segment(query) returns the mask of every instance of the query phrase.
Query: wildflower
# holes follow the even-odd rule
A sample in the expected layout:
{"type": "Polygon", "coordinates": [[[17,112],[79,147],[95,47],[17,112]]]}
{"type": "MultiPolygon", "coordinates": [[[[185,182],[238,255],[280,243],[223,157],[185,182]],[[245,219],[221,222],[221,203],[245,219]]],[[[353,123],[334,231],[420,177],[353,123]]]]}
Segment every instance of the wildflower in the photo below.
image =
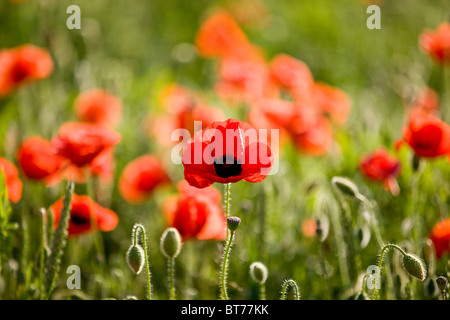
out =
{"type": "Polygon", "coordinates": [[[337,124],[341,125],[345,123],[349,115],[350,111],[350,100],[345,92],[339,89],[317,81],[314,85],[312,92],[315,104],[319,111],[324,114],[329,115],[332,120],[337,124]]]}
{"type": "Polygon", "coordinates": [[[389,191],[395,195],[399,193],[399,188],[395,177],[397,176],[400,170],[400,162],[395,159],[388,154],[384,149],[379,149],[370,155],[364,158],[360,165],[360,168],[364,175],[373,180],[382,182],[385,189],[389,191]]]}
{"type": "Polygon", "coordinates": [[[121,174],[119,182],[119,190],[122,197],[127,201],[133,204],[138,204],[146,201],[148,198],[158,186],[166,184],[170,181],[165,169],[158,159],[151,155],[143,155],[128,163],[121,174]]]}
{"type": "Polygon", "coordinates": [[[117,97],[103,89],[92,89],[82,93],[75,99],[74,106],[76,115],[81,121],[114,126],[119,122],[122,108],[121,102],[117,97]]]}
{"type": "Polygon", "coordinates": [[[19,165],[26,177],[35,180],[42,180],[48,185],[55,184],[61,180],[60,170],[65,160],[52,151],[51,143],[43,138],[38,136],[33,136],[23,141],[17,153],[17,158],[19,165]]]}
{"type": "Polygon", "coordinates": [[[32,82],[38,80],[48,77],[53,70],[53,63],[50,55],[46,50],[29,44],[25,44],[14,48],[6,49],[0,51],[0,97],[7,95],[21,86],[32,82]]]}
{"type": "Polygon", "coordinates": [[[433,115],[420,109],[415,109],[411,114],[409,124],[403,128],[403,138],[406,143],[411,146],[417,156],[429,158],[432,158],[448,154],[450,151],[450,126],[433,115]]]}
{"type": "Polygon", "coordinates": [[[243,180],[256,183],[264,180],[269,173],[273,160],[272,153],[266,139],[260,136],[258,132],[247,123],[233,119],[229,119],[225,121],[214,122],[205,129],[196,133],[188,142],[184,149],[182,160],[184,167],[184,175],[189,184],[198,188],[204,188],[216,182],[223,183],[237,182],[243,180]]]}
{"type": "Polygon", "coordinates": [[[82,167],[90,163],[103,151],[116,145],[121,139],[120,134],[108,128],[96,124],[69,122],[63,125],[59,130],[58,135],[51,140],[53,151],[57,154],[62,157],[69,159],[71,163],[78,167],[82,167]]]}
{"type": "Polygon", "coordinates": [[[436,251],[437,258],[439,258],[446,252],[450,252],[450,218],[447,218],[435,224],[430,233],[429,237],[432,241],[436,251]]]}
{"type": "MultiPolygon", "coordinates": [[[[102,231],[110,231],[114,230],[118,223],[118,216],[111,210],[101,206],[86,195],[81,195],[73,194],[68,231],[69,235],[75,235],[93,231],[97,228],[102,231]],[[92,220],[93,224],[90,224],[92,220]]],[[[60,216],[60,213],[63,207],[63,198],[61,198],[50,207],[50,210],[54,216],[55,228],[57,227],[60,216]]]]}
{"type": "Polygon", "coordinates": [[[421,34],[419,39],[419,43],[422,49],[435,61],[440,64],[446,64],[450,63],[450,23],[444,22],[439,25],[436,30],[426,30],[421,34]]]}
{"type": "Polygon", "coordinates": [[[3,170],[9,200],[14,203],[17,203],[20,199],[22,195],[22,191],[23,187],[22,183],[18,176],[18,171],[15,165],[6,159],[0,156],[0,172],[3,170]]]}

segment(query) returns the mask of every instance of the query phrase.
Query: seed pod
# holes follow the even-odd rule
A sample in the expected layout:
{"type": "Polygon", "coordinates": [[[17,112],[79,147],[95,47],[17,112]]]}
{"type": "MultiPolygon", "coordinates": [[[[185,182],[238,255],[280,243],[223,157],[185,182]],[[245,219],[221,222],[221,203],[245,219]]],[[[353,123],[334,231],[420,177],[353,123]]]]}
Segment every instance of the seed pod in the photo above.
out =
{"type": "Polygon", "coordinates": [[[166,229],[161,237],[160,244],[160,248],[162,252],[166,257],[171,258],[175,258],[179,255],[181,248],[182,244],[181,241],[181,237],[177,229],[172,227],[167,229],[166,229]]]}
{"type": "Polygon", "coordinates": [[[415,277],[422,281],[424,281],[426,277],[427,273],[424,263],[421,259],[416,256],[412,254],[405,254],[402,258],[402,263],[403,267],[410,275],[415,277]]]}
{"type": "Polygon", "coordinates": [[[139,245],[131,245],[126,254],[126,259],[127,263],[130,268],[135,274],[139,274],[142,270],[144,266],[145,260],[145,256],[143,248],[139,245]]]}
{"type": "Polygon", "coordinates": [[[229,229],[233,232],[237,229],[241,221],[241,219],[237,217],[233,216],[227,218],[227,223],[228,229],[229,229]]]}
{"type": "Polygon", "coordinates": [[[351,199],[357,199],[359,195],[359,191],[357,187],[350,179],[336,176],[332,178],[331,182],[335,189],[344,196],[351,199]]]}
{"type": "Polygon", "coordinates": [[[436,283],[440,291],[443,292],[446,290],[446,285],[447,287],[448,280],[447,278],[443,276],[439,276],[436,280],[436,283]]]}
{"type": "Polygon", "coordinates": [[[250,265],[250,274],[253,280],[260,284],[264,284],[266,281],[268,276],[268,272],[267,268],[263,263],[259,262],[255,262],[250,265]]]}

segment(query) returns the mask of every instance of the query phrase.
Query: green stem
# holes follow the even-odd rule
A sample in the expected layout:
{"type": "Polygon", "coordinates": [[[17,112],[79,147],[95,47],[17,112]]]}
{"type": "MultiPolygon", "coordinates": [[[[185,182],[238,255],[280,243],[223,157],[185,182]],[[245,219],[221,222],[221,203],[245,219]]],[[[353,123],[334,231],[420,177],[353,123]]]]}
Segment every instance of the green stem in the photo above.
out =
{"type": "Polygon", "coordinates": [[[229,254],[231,250],[232,243],[234,238],[234,232],[233,230],[227,238],[227,241],[226,246],[223,257],[222,265],[221,280],[221,292],[220,296],[222,300],[229,300],[227,292],[226,283],[227,285],[227,278],[228,258],[229,254]]]}
{"type": "Polygon", "coordinates": [[[138,231],[142,232],[143,236],[143,243],[144,255],[146,271],[147,285],[147,299],[149,300],[153,299],[151,297],[152,290],[151,283],[151,275],[148,256],[147,243],[147,237],[145,229],[142,224],[136,224],[133,229],[133,245],[137,245],[138,243],[138,231]]]}
{"type": "Polygon", "coordinates": [[[376,292],[377,294],[377,289],[376,285],[380,277],[382,264],[385,252],[387,249],[392,248],[396,249],[402,253],[404,255],[406,255],[406,253],[402,248],[397,245],[393,244],[387,244],[383,246],[381,250],[380,255],[378,266],[378,268],[376,272],[375,281],[375,285],[372,290],[371,299],[371,300],[375,300],[376,292]]]}
{"type": "Polygon", "coordinates": [[[325,285],[327,296],[328,299],[331,299],[331,295],[328,276],[326,269],[326,264],[325,260],[324,247],[322,242],[319,243],[320,247],[320,256],[323,278],[325,285]]]}
{"type": "Polygon", "coordinates": [[[41,211],[41,240],[40,257],[39,278],[39,297],[41,301],[44,297],[44,272],[45,262],[46,252],[47,234],[45,216],[46,218],[46,210],[42,208],[41,211]]]}
{"type": "Polygon", "coordinates": [[[174,270],[175,258],[171,257],[169,258],[168,259],[168,266],[169,282],[169,286],[170,300],[175,300],[175,296],[174,279],[174,270]]]}
{"type": "Polygon", "coordinates": [[[225,216],[226,220],[229,216],[230,214],[231,193],[231,183],[227,183],[226,185],[225,183],[225,195],[224,199],[225,203],[225,216]]]}
{"type": "Polygon", "coordinates": [[[51,254],[47,262],[45,269],[45,275],[47,295],[47,300],[50,299],[53,289],[57,274],[58,273],[64,249],[66,245],[68,234],[68,229],[70,217],[71,207],[71,203],[74,190],[74,182],[70,181],[67,185],[66,193],[63,202],[63,207],[55,234],[53,238],[51,249],[51,254]]]}
{"type": "MultiPolygon", "coordinates": [[[[372,204],[364,195],[360,194],[357,197],[358,200],[360,200],[369,212],[369,222],[377,242],[380,247],[383,247],[384,243],[385,243],[382,238],[377,219],[376,218],[374,209],[372,204]]],[[[386,263],[386,273],[388,274],[387,279],[387,283],[388,291],[393,299],[395,295],[394,285],[391,275],[390,265],[386,263]]]]}
{"type": "Polygon", "coordinates": [[[262,283],[260,286],[260,300],[266,300],[266,290],[265,283],[262,283]]]}
{"type": "Polygon", "coordinates": [[[282,288],[282,293],[281,300],[285,300],[286,298],[286,293],[289,286],[291,286],[294,288],[295,300],[300,300],[300,290],[297,284],[294,280],[290,279],[284,282],[282,288]]]}

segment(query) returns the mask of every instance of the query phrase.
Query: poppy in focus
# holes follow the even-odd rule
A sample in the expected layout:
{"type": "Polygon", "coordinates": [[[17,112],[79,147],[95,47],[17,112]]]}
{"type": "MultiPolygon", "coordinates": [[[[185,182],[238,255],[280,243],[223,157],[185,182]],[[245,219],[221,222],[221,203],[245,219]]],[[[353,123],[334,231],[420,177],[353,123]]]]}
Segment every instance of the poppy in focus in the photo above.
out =
{"type": "Polygon", "coordinates": [[[213,240],[211,239],[222,240],[226,239],[226,222],[221,204],[221,195],[219,191],[212,187],[207,187],[203,189],[199,189],[192,187],[185,181],[181,181],[178,185],[179,195],[170,197],[164,204],[164,211],[166,218],[171,226],[176,228],[184,239],[213,240]]]}
{"type": "Polygon", "coordinates": [[[446,252],[450,252],[450,218],[447,218],[435,224],[430,233],[429,237],[432,241],[436,251],[436,255],[438,259],[446,252]]]}
{"type": "Polygon", "coordinates": [[[120,134],[108,128],[96,124],[69,122],[60,127],[57,137],[53,138],[51,143],[54,152],[60,156],[69,159],[71,163],[78,167],[82,167],[90,163],[103,151],[116,145],[121,139],[120,134]]]}
{"type": "Polygon", "coordinates": [[[0,170],[4,172],[6,188],[8,193],[8,197],[11,202],[16,203],[21,199],[23,186],[21,181],[18,176],[18,171],[15,165],[6,159],[0,156],[0,170]]]}
{"type": "Polygon", "coordinates": [[[53,70],[53,62],[49,53],[44,49],[32,45],[26,44],[14,48],[1,50],[0,53],[0,97],[7,95],[21,86],[27,83],[45,78],[49,76],[53,70]]]}
{"type": "MultiPolygon", "coordinates": [[[[118,223],[118,217],[116,213],[111,210],[101,206],[86,195],[81,195],[73,194],[71,205],[70,217],[68,230],[69,236],[90,232],[97,229],[101,231],[111,231],[115,229],[118,223]],[[95,223],[91,225],[91,221],[95,223]]],[[[63,206],[63,196],[50,207],[51,212],[54,216],[54,226],[57,228],[63,206]]]]}
{"type": "Polygon", "coordinates": [[[170,181],[165,169],[159,160],[155,157],[151,155],[145,155],[139,157],[127,164],[122,173],[119,182],[119,190],[122,197],[130,203],[137,204],[145,202],[155,189],[159,186],[169,183],[170,181]]]}
{"type": "Polygon", "coordinates": [[[445,22],[440,24],[436,30],[425,30],[420,36],[419,41],[420,45],[425,52],[430,55],[433,60],[440,64],[446,64],[450,63],[450,23],[445,22]]]}
{"type": "Polygon", "coordinates": [[[416,109],[411,112],[409,124],[403,128],[403,139],[414,151],[417,156],[431,158],[442,156],[450,153],[450,127],[449,125],[430,113],[421,109],[416,109]]]}
{"type": "Polygon", "coordinates": [[[204,188],[216,182],[223,183],[237,182],[243,180],[255,183],[264,180],[270,171],[273,159],[271,150],[266,139],[259,135],[259,132],[247,123],[233,119],[215,122],[203,130],[198,132],[189,140],[184,148],[182,159],[184,167],[184,176],[190,185],[199,188],[204,188]]]}
{"type": "Polygon", "coordinates": [[[80,94],[74,101],[74,106],[77,117],[82,121],[114,126],[119,122],[122,108],[121,102],[117,97],[103,89],[91,89],[80,94]]]}
{"type": "Polygon", "coordinates": [[[385,189],[389,191],[394,195],[398,195],[399,191],[400,191],[397,183],[396,178],[400,170],[400,162],[391,156],[383,149],[379,149],[370,155],[364,158],[360,165],[361,170],[365,176],[376,181],[379,181],[383,183],[385,189]]]}
{"type": "Polygon", "coordinates": [[[48,185],[54,184],[60,181],[59,171],[63,165],[64,159],[55,154],[52,150],[51,143],[43,138],[38,136],[33,136],[23,141],[17,153],[17,158],[19,165],[26,177],[33,180],[43,180],[48,185]]]}

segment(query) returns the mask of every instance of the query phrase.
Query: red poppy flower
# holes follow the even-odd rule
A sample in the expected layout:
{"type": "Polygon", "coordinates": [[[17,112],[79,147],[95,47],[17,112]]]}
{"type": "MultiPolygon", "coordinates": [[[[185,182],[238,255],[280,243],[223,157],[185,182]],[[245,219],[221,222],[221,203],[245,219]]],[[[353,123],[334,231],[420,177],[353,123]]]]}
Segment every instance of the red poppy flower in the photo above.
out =
{"type": "Polygon", "coordinates": [[[165,169],[156,157],[149,155],[144,155],[127,164],[122,173],[119,182],[119,191],[123,198],[130,203],[135,204],[141,203],[147,200],[156,187],[170,182],[170,180],[165,169]]]}
{"type": "Polygon", "coordinates": [[[115,96],[103,89],[93,89],[82,93],[77,97],[74,103],[74,106],[77,117],[82,121],[96,123],[104,125],[109,125],[113,126],[117,124],[120,119],[122,106],[120,100],[115,96]]]}
{"type": "Polygon", "coordinates": [[[397,195],[399,191],[399,188],[395,177],[397,176],[400,170],[400,162],[395,159],[388,154],[384,149],[379,149],[367,157],[362,160],[360,167],[365,176],[371,179],[383,182],[385,189],[391,192],[395,195],[397,195]]]}
{"type": "Polygon", "coordinates": [[[38,136],[33,136],[23,141],[17,153],[17,158],[19,165],[23,172],[29,179],[38,180],[43,180],[47,185],[51,185],[60,181],[59,171],[63,165],[64,159],[53,153],[50,142],[38,136]]]}
{"type": "Polygon", "coordinates": [[[251,51],[249,43],[245,35],[231,16],[225,11],[221,10],[216,12],[205,21],[203,23],[199,29],[196,38],[196,45],[200,54],[205,57],[226,57],[231,55],[238,56],[246,56],[249,50],[251,51]]]}
{"type": "Polygon", "coordinates": [[[317,223],[315,218],[306,218],[302,223],[302,231],[306,238],[307,236],[308,238],[316,236],[317,223]]]}
{"type": "Polygon", "coordinates": [[[27,44],[17,47],[0,51],[0,96],[5,96],[22,85],[33,81],[45,78],[53,71],[53,63],[49,53],[44,49],[27,44]]]}
{"type": "Polygon", "coordinates": [[[203,189],[198,189],[191,186],[185,181],[178,183],[179,195],[170,197],[164,204],[164,211],[166,218],[171,226],[176,228],[185,240],[194,238],[200,240],[209,240],[213,239],[222,240],[226,239],[226,221],[222,209],[220,192],[216,189],[212,187],[207,187],[203,189]]]}
{"type": "Polygon", "coordinates": [[[450,217],[437,223],[432,229],[430,233],[429,237],[432,241],[436,250],[436,255],[438,259],[446,252],[450,252],[450,217]]]}
{"type": "Polygon", "coordinates": [[[314,83],[313,75],[308,67],[305,63],[286,54],[279,54],[272,59],[270,70],[272,77],[277,84],[291,91],[294,97],[308,94],[314,83]]]}
{"type": "Polygon", "coordinates": [[[236,182],[243,180],[256,183],[264,180],[269,173],[273,160],[272,152],[266,139],[260,135],[258,131],[252,127],[247,123],[233,119],[229,119],[225,121],[214,122],[204,130],[198,132],[188,141],[183,153],[182,160],[184,167],[184,176],[191,186],[202,188],[209,186],[215,182],[224,183],[236,182]]]}
{"type": "Polygon", "coordinates": [[[435,31],[426,30],[420,35],[419,42],[424,51],[430,55],[433,60],[441,64],[445,64],[450,63],[450,23],[446,22],[441,23],[435,31]]]}
{"type": "Polygon", "coordinates": [[[312,90],[315,104],[319,111],[325,114],[328,114],[333,121],[337,124],[343,124],[346,122],[350,112],[350,100],[345,92],[337,88],[324,84],[325,83],[316,82],[312,90]]]}
{"type": "Polygon", "coordinates": [[[82,167],[88,164],[103,151],[114,146],[120,141],[121,137],[119,133],[107,128],[96,124],[86,123],[78,123],[70,122],[63,125],[60,129],[57,136],[52,141],[52,147],[54,152],[59,155],[70,160],[75,166],[82,167]]]}
{"type": "Polygon", "coordinates": [[[298,149],[309,154],[317,156],[326,154],[329,150],[333,142],[333,136],[332,127],[328,120],[322,117],[316,117],[313,125],[309,128],[302,132],[297,134],[293,134],[292,137],[294,144],[298,149]]]}
{"type": "Polygon", "coordinates": [[[450,126],[433,115],[421,109],[414,109],[411,114],[409,125],[403,128],[403,137],[405,142],[411,146],[411,147],[418,156],[432,158],[444,155],[450,153],[450,126]]]}
{"type": "MultiPolygon", "coordinates": [[[[102,231],[111,231],[115,229],[118,223],[118,216],[112,210],[102,207],[87,196],[80,196],[76,194],[73,194],[71,205],[70,220],[68,230],[69,236],[80,234],[98,229],[102,231]],[[91,220],[95,223],[91,225],[91,220]]],[[[55,227],[57,228],[63,206],[63,196],[50,207],[50,212],[54,215],[55,227]]]]}
{"type": "Polygon", "coordinates": [[[18,171],[15,165],[6,159],[1,157],[0,158],[0,172],[3,170],[5,178],[5,182],[8,194],[8,197],[11,202],[16,203],[21,199],[23,186],[21,181],[18,176],[18,171]]]}

